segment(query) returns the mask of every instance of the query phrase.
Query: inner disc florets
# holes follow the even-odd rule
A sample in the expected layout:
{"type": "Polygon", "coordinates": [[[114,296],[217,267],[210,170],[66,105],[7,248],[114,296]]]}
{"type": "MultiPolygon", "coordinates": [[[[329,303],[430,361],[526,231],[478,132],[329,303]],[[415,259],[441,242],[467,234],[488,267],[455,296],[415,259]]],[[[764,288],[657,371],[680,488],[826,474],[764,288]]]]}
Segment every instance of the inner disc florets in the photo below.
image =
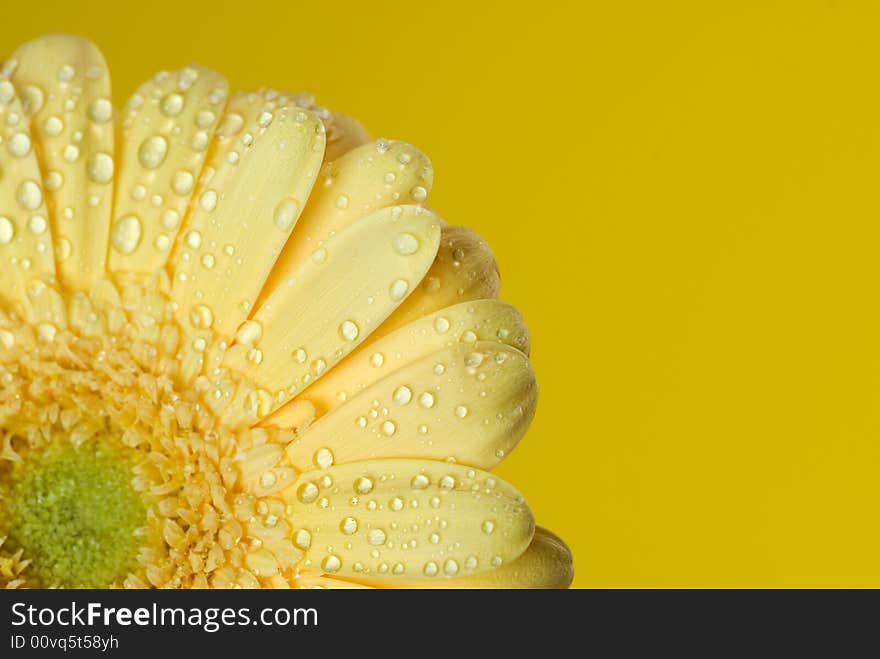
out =
{"type": "Polygon", "coordinates": [[[146,525],[146,503],[131,487],[134,455],[102,436],[77,447],[60,438],[41,448],[29,450],[23,460],[0,472],[0,490],[4,506],[0,511],[0,535],[5,535],[11,548],[21,550],[32,560],[28,573],[36,586],[104,587],[124,578],[129,571],[136,569],[137,531],[146,525]]]}

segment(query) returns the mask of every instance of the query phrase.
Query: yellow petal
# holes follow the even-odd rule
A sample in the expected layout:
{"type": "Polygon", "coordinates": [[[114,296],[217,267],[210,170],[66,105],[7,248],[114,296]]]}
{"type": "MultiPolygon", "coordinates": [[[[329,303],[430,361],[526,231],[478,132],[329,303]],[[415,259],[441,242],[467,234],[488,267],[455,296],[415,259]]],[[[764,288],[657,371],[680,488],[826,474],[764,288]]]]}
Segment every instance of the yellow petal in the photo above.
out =
{"type": "Polygon", "coordinates": [[[263,424],[286,428],[302,427],[302,404],[305,400],[312,404],[312,414],[322,416],[392,372],[435,352],[462,342],[497,341],[516,348],[525,355],[529,354],[529,335],[524,321],[517,309],[508,303],[496,300],[477,300],[443,309],[416,320],[375,341],[372,335],[336,367],[306,389],[303,393],[265,420],[263,424]]]}
{"type": "Polygon", "coordinates": [[[377,331],[377,336],[383,336],[416,319],[443,308],[466,301],[497,298],[500,290],[500,279],[496,261],[487,243],[476,233],[467,227],[446,225],[443,229],[440,246],[435,261],[420,285],[407,300],[377,331]]]}
{"type": "Polygon", "coordinates": [[[436,252],[440,231],[436,216],[421,207],[407,206],[384,209],[353,224],[327,241],[281,285],[276,288],[250,321],[244,324],[236,334],[236,341],[227,354],[226,365],[244,372],[261,387],[276,394],[276,407],[284,402],[297,390],[320,376],[354,348],[387,317],[425,273],[436,252]]]}
{"type": "Polygon", "coordinates": [[[44,177],[44,188],[56,247],[57,275],[62,285],[85,291],[98,279],[104,276],[111,209],[113,200],[114,150],[114,121],[109,73],[103,56],[96,46],[80,37],[60,33],[40,37],[21,46],[13,57],[18,63],[11,80],[21,90],[26,112],[30,117],[35,147],[44,177]]]}
{"type": "Polygon", "coordinates": [[[109,270],[148,273],[166,263],[176,236],[187,212],[195,185],[202,171],[208,149],[226,102],[227,86],[225,79],[214,71],[193,64],[174,73],[162,72],[140,87],[130,99],[121,113],[121,152],[109,252],[109,270]]]}
{"type": "Polygon", "coordinates": [[[6,77],[0,75],[0,176],[2,180],[0,187],[0,299],[5,305],[24,301],[29,282],[36,278],[55,279],[55,270],[51,233],[40,169],[37,162],[28,118],[23,109],[18,90],[6,77]]]}
{"type": "Polygon", "coordinates": [[[539,526],[535,530],[533,539],[527,550],[515,560],[494,570],[470,576],[465,576],[443,581],[371,579],[356,580],[360,583],[380,588],[427,588],[439,586],[443,588],[472,589],[564,589],[570,586],[574,575],[572,553],[563,540],[550,531],[539,526]]]}
{"type": "Polygon", "coordinates": [[[426,198],[432,182],[432,171],[429,159],[412,146],[403,142],[382,140],[360,146],[342,156],[339,160],[326,163],[290,240],[285,247],[266,286],[267,293],[280,285],[321,243],[358,219],[380,209],[399,203],[421,202],[426,198]]]}
{"type": "Polygon", "coordinates": [[[482,342],[473,344],[456,344],[392,372],[319,420],[288,445],[287,455],[294,466],[302,470],[332,459],[336,463],[394,457],[450,459],[460,464],[489,469],[497,465],[525,433],[533,417],[537,401],[537,384],[528,358],[515,349],[498,343],[482,342]]]}
{"type": "Polygon", "coordinates": [[[210,305],[214,329],[222,335],[231,336],[253,308],[253,304],[298,217],[318,173],[324,152],[324,126],[314,114],[296,107],[276,106],[269,100],[256,94],[236,94],[231,100],[220,129],[220,138],[196,191],[191,214],[179,238],[172,261],[174,273],[172,297],[177,304],[180,322],[187,323],[196,305],[210,305]],[[235,125],[242,121],[239,132],[226,138],[227,127],[233,116],[235,125]]]}
{"type": "Polygon", "coordinates": [[[283,493],[289,505],[289,520],[294,527],[293,542],[306,551],[305,568],[319,569],[328,574],[351,577],[379,577],[393,579],[445,579],[492,570],[516,559],[529,546],[534,530],[533,516],[523,498],[512,486],[490,474],[460,465],[420,460],[384,460],[346,464],[301,474],[294,485],[283,493]]]}
{"type": "Polygon", "coordinates": [[[332,113],[332,119],[327,126],[327,145],[325,157],[326,161],[333,161],[349,151],[371,140],[369,133],[360,122],[353,118],[340,113],[332,113]]]}

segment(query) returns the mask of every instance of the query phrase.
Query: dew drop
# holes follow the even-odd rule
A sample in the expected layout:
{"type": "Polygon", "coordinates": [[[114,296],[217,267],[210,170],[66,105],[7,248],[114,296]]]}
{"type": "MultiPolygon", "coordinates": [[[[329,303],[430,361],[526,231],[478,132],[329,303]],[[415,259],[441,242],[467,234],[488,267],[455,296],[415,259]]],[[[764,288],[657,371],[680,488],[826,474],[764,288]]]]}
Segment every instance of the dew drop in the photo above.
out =
{"type": "Polygon", "coordinates": [[[213,190],[208,190],[203,192],[199,199],[199,206],[206,212],[212,212],[216,207],[218,199],[217,191],[213,190]]]}
{"type": "Polygon", "coordinates": [[[314,459],[315,463],[319,468],[326,469],[333,465],[334,461],[334,456],[331,450],[327,448],[322,448],[315,452],[314,459]]]}
{"type": "Polygon", "coordinates": [[[196,124],[199,128],[206,129],[210,128],[213,124],[217,116],[212,112],[207,110],[199,111],[196,117],[196,124]]]}
{"type": "Polygon", "coordinates": [[[417,203],[421,203],[425,201],[427,197],[427,190],[422,186],[414,186],[410,191],[410,195],[413,200],[417,203]]]}
{"type": "Polygon", "coordinates": [[[401,233],[396,236],[394,243],[394,248],[399,254],[407,256],[414,254],[419,250],[419,241],[412,233],[401,233]]]}
{"type": "Polygon", "coordinates": [[[196,230],[190,230],[187,234],[186,238],[186,242],[188,246],[194,249],[198,249],[202,243],[202,237],[200,232],[196,230]]]}
{"type": "Polygon", "coordinates": [[[408,387],[404,385],[399,387],[394,391],[392,396],[394,401],[400,405],[405,405],[409,403],[412,399],[412,390],[408,387]]]}
{"type": "Polygon", "coordinates": [[[46,135],[52,137],[58,136],[63,132],[64,126],[63,121],[57,116],[53,115],[46,119],[43,125],[43,130],[46,135]]]}
{"type": "Polygon", "coordinates": [[[72,144],[65,147],[62,154],[65,161],[72,163],[78,160],[80,155],[80,151],[78,147],[72,144]]]}
{"type": "Polygon", "coordinates": [[[294,199],[290,197],[286,197],[275,207],[273,216],[276,227],[285,232],[290,230],[294,225],[298,217],[299,209],[299,203],[294,199]]]}
{"type": "Polygon", "coordinates": [[[374,483],[372,479],[368,477],[360,477],[355,481],[354,485],[354,489],[356,493],[363,494],[367,494],[371,492],[374,486],[374,483]]]}
{"type": "Polygon", "coordinates": [[[99,124],[104,124],[110,121],[112,117],[112,104],[108,99],[100,98],[92,102],[88,110],[88,115],[93,122],[99,124]]]}
{"type": "Polygon", "coordinates": [[[347,341],[353,341],[359,336],[359,329],[356,323],[350,320],[345,320],[339,327],[339,333],[342,338],[347,341]]]}
{"type": "Polygon", "coordinates": [[[393,436],[396,431],[396,425],[393,421],[387,420],[383,422],[381,427],[383,434],[387,436],[393,436]]]}
{"type": "Polygon", "coordinates": [[[309,504],[313,502],[318,498],[319,492],[318,487],[311,481],[300,486],[297,491],[297,498],[303,503],[309,504]]]}
{"type": "Polygon", "coordinates": [[[439,569],[436,563],[432,561],[425,563],[423,571],[426,576],[432,577],[437,575],[439,569]]]}
{"type": "Polygon", "coordinates": [[[90,179],[95,183],[104,184],[111,182],[113,178],[114,168],[114,163],[112,158],[108,153],[98,152],[93,155],[90,160],[88,166],[88,174],[90,179]]]}
{"type": "Polygon", "coordinates": [[[455,413],[457,417],[462,418],[466,417],[468,413],[468,409],[466,406],[462,405],[457,407],[456,408],[455,413]]]}
{"type": "Polygon", "coordinates": [[[426,409],[429,409],[433,407],[435,403],[435,398],[433,394],[429,392],[425,392],[420,395],[419,400],[420,405],[426,409]]]}
{"type": "Polygon", "coordinates": [[[165,115],[171,117],[179,115],[183,109],[184,105],[184,98],[179,94],[175,93],[171,93],[162,100],[161,107],[161,112],[165,115]]]}
{"type": "Polygon", "coordinates": [[[163,137],[158,135],[154,135],[144,140],[141,144],[138,151],[138,160],[143,167],[150,170],[158,168],[164,161],[166,157],[168,148],[167,140],[163,137]]]}
{"type": "Polygon", "coordinates": [[[27,210],[36,210],[42,204],[43,198],[42,192],[39,185],[34,180],[24,180],[18,187],[16,191],[16,200],[20,206],[27,210]]]}
{"type": "Polygon", "coordinates": [[[390,298],[394,301],[399,301],[403,299],[408,291],[409,285],[407,281],[403,279],[398,279],[391,284],[389,291],[390,298]]]}
{"type": "Polygon", "coordinates": [[[301,347],[296,349],[292,354],[296,362],[301,363],[299,364],[305,363],[308,357],[306,350],[301,347]]]}
{"type": "Polygon", "coordinates": [[[212,327],[214,320],[213,313],[210,307],[204,304],[200,304],[193,307],[190,314],[190,320],[193,327],[200,329],[207,329],[212,327]]]}
{"type": "Polygon", "coordinates": [[[28,230],[35,235],[42,235],[47,230],[48,226],[47,219],[40,215],[33,215],[28,222],[28,230]]]}
{"type": "Polygon", "coordinates": [[[339,557],[335,555],[331,554],[324,559],[322,563],[322,569],[327,573],[334,573],[338,571],[341,567],[341,561],[339,557]]]}
{"type": "Polygon", "coordinates": [[[310,532],[304,529],[299,529],[296,533],[294,537],[294,541],[297,546],[302,549],[307,550],[311,545],[311,536],[310,532]]]}
{"type": "Polygon", "coordinates": [[[33,85],[26,85],[22,91],[22,106],[26,115],[33,115],[43,107],[44,101],[44,95],[43,91],[40,87],[33,85]]]}
{"type": "Polygon", "coordinates": [[[142,236],[142,227],[139,218],[133,215],[129,215],[123,217],[115,223],[112,230],[111,241],[112,245],[120,254],[127,255],[133,253],[138,246],[142,236]]]}
{"type": "Polygon", "coordinates": [[[13,238],[15,233],[14,226],[9,218],[0,215],[0,244],[9,244],[13,238]]]}
{"type": "Polygon", "coordinates": [[[194,177],[189,171],[178,171],[175,175],[172,181],[172,190],[177,194],[181,196],[187,195],[191,192],[194,184],[194,177]]]}
{"type": "Polygon", "coordinates": [[[56,253],[60,261],[66,261],[70,256],[72,252],[72,245],[70,240],[63,236],[58,242],[56,246],[56,253]]]}
{"type": "Polygon", "coordinates": [[[234,113],[230,113],[225,116],[217,130],[217,133],[222,137],[230,137],[235,135],[240,132],[244,125],[244,119],[240,114],[234,113]]]}
{"type": "Polygon", "coordinates": [[[343,194],[342,194],[337,197],[336,204],[337,209],[346,209],[349,204],[349,197],[343,194]]]}
{"type": "Polygon", "coordinates": [[[384,362],[384,354],[376,352],[372,355],[370,359],[371,365],[375,367],[381,367],[384,362]]]}
{"type": "Polygon", "coordinates": [[[444,317],[437,317],[434,322],[434,326],[435,330],[439,333],[444,333],[448,331],[450,327],[449,321],[444,317]]]}
{"type": "Polygon", "coordinates": [[[239,343],[247,345],[253,345],[259,341],[262,337],[263,331],[262,325],[258,321],[252,320],[248,320],[241,325],[236,333],[235,339],[239,343]]]}
{"type": "Polygon", "coordinates": [[[180,221],[180,216],[177,211],[169,209],[163,212],[161,219],[162,226],[167,230],[170,231],[174,230],[178,225],[180,221]]]}
{"type": "Polygon", "coordinates": [[[59,81],[67,83],[71,81],[75,75],[75,71],[73,67],[65,64],[58,69],[57,76],[59,81]]]}
{"type": "Polygon", "coordinates": [[[327,257],[327,251],[325,247],[320,247],[313,252],[311,256],[313,262],[317,264],[321,264],[325,262],[327,257]]]}
{"type": "Polygon", "coordinates": [[[495,529],[495,523],[490,520],[485,520],[481,526],[481,530],[486,534],[492,534],[495,529]]]}
{"type": "Polygon", "coordinates": [[[394,511],[399,511],[403,509],[404,505],[404,501],[399,497],[394,497],[389,503],[389,507],[394,511]]]}
{"type": "Polygon", "coordinates": [[[444,564],[444,573],[448,576],[453,576],[458,573],[459,567],[457,562],[453,559],[448,559],[444,564]]]}
{"type": "Polygon", "coordinates": [[[23,157],[30,153],[32,146],[30,137],[26,133],[20,132],[16,132],[9,140],[7,144],[7,148],[11,155],[15,157],[23,157]]]}
{"type": "Polygon", "coordinates": [[[368,541],[370,545],[376,546],[380,546],[385,544],[387,537],[385,532],[381,529],[371,529],[368,533],[368,541]]]}
{"type": "Polygon", "coordinates": [[[343,519],[340,524],[340,529],[343,534],[348,535],[352,535],[357,532],[358,528],[358,524],[357,520],[353,517],[348,516],[343,519]]]}
{"type": "Polygon", "coordinates": [[[427,488],[430,483],[429,478],[423,474],[418,474],[412,478],[411,483],[412,490],[413,489],[419,490],[427,488]]]}

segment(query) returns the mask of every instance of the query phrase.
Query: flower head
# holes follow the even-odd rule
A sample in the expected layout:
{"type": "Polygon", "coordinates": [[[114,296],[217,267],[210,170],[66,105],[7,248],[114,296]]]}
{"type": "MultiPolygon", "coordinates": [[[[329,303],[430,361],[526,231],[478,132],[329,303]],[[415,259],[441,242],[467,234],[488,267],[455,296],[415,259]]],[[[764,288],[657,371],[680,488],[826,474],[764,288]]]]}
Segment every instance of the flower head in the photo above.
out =
{"type": "Polygon", "coordinates": [[[560,539],[535,526],[528,506],[515,488],[489,473],[522,437],[534,413],[537,391],[524,321],[513,307],[498,300],[499,277],[486,243],[469,229],[448,225],[425,205],[433,181],[430,161],[409,143],[372,139],[356,121],[318,106],[310,96],[267,89],[229,94],[223,77],[198,65],[158,74],[135,92],[121,112],[112,108],[107,64],[95,46],[75,36],[49,35],[23,45],[3,64],[0,85],[0,586],[130,587],[566,586],[571,578],[571,555],[560,539]]]}

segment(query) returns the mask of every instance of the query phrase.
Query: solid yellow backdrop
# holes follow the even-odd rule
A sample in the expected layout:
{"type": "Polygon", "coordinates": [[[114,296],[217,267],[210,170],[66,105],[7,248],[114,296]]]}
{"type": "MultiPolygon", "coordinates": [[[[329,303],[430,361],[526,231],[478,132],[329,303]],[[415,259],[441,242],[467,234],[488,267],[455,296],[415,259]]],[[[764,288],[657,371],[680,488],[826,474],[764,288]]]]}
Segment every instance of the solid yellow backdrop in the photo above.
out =
{"type": "Polygon", "coordinates": [[[275,86],[314,91],[323,104],[361,118],[374,134],[412,141],[432,157],[437,172],[432,203],[450,222],[470,224],[490,241],[501,265],[504,297],[520,306],[530,325],[542,397],[536,420],[525,440],[499,470],[527,495],[541,522],[563,534],[575,552],[578,585],[880,585],[880,406],[880,187],[880,6],[870,2],[681,2],[528,3],[524,12],[511,3],[283,2],[162,2],[4,2],[2,13],[4,48],[46,31],[75,31],[96,40],[109,59],[118,103],[156,70],[197,61],[225,73],[233,87],[275,86]]]}

